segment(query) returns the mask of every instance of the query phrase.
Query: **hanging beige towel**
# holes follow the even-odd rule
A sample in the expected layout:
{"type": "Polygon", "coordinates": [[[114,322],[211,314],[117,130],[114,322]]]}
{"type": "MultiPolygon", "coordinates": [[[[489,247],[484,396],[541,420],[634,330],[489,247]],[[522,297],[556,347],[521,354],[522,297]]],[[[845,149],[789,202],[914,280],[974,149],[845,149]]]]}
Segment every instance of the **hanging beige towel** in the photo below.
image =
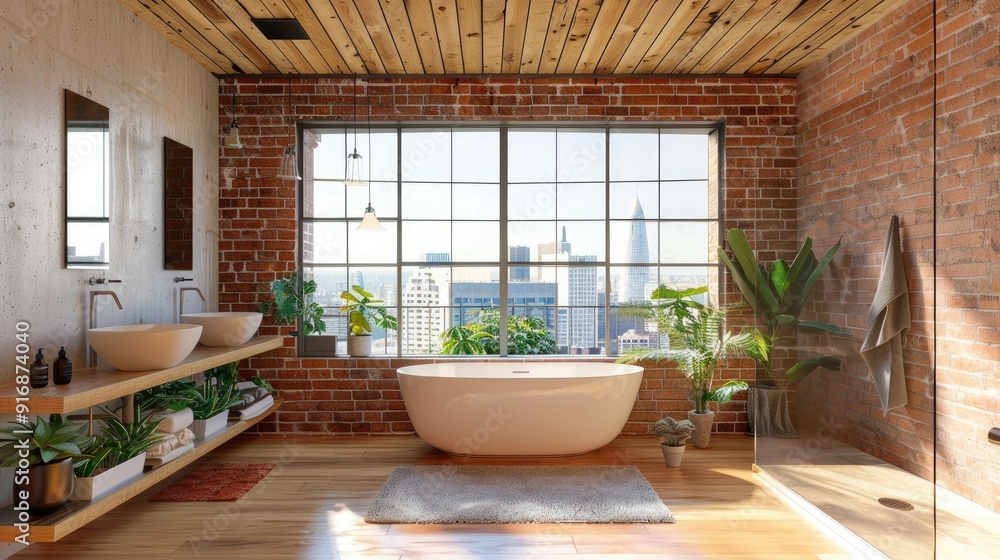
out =
{"type": "Polygon", "coordinates": [[[871,373],[879,396],[884,416],[890,409],[907,405],[902,347],[903,338],[910,326],[910,315],[907,286],[902,257],[898,217],[893,215],[887,239],[878,286],[867,316],[869,331],[861,349],[861,354],[871,373]]]}

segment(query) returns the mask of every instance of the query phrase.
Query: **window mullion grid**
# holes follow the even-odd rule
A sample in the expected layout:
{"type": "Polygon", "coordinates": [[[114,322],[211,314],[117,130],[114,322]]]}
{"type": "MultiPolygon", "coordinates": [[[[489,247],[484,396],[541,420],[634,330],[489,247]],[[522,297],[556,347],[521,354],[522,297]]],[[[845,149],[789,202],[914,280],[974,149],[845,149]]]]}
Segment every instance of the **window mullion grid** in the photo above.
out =
{"type": "Polygon", "coordinates": [[[605,127],[605,137],[605,187],[606,191],[605,200],[605,282],[604,291],[605,295],[604,310],[605,356],[613,356],[611,339],[611,324],[610,289],[611,283],[611,235],[610,186],[611,182],[610,177],[610,127],[605,127]]]}
{"type": "Polygon", "coordinates": [[[403,335],[400,328],[404,323],[402,306],[403,296],[402,273],[403,269],[402,262],[402,242],[404,222],[404,215],[402,189],[402,127],[397,127],[396,131],[397,147],[396,146],[397,156],[397,230],[396,251],[397,255],[396,276],[397,283],[396,296],[397,335],[396,352],[397,357],[402,357],[403,335]]]}
{"type": "Polygon", "coordinates": [[[508,306],[509,282],[508,225],[508,165],[508,127],[500,127],[499,132],[500,136],[499,141],[500,156],[499,171],[499,216],[500,222],[499,233],[500,249],[499,253],[500,265],[499,280],[500,322],[499,329],[500,339],[499,344],[500,356],[504,357],[508,356],[508,330],[509,310],[508,306]]]}

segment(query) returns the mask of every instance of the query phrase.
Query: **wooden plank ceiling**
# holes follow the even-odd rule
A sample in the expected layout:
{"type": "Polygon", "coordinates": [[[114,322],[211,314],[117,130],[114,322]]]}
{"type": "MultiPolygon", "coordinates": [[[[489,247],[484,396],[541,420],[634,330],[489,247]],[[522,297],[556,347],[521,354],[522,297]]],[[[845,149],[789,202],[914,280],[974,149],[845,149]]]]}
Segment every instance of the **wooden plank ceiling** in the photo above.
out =
{"type": "Polygon", "coordinates": [[[900,4],[903,0],[118,0],[208,70],[218,75],[339,75],[362,74],[395,75],[563,74],[638,75],[693,74],[697,75],[750,74],[793,75],[865,29],[900,4]],[[250,18],[296,18],[311,40],[267,40],[250,18]]]}

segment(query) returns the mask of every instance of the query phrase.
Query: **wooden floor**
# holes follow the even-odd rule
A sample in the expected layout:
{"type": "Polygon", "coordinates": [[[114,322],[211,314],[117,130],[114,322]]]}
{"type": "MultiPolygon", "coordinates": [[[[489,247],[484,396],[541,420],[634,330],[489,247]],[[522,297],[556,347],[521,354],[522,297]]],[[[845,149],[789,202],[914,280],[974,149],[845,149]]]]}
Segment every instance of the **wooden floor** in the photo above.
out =
{"type": "Polygon", "coordinates": [[[32,544],[13,558],[74,559],[142,558],[147,559],[207,558],[224,560],[362,558],[366,560],[441,559],[578,559],[641,560],[657,558],[775,560],[809,558],[840,560],[854,557],[843,546],[827,537],[757,482],[751,471],[753,439],[742,436],[713,436],[709,449],[687,449],[681,469],[665,468],[656,440],[650,437],[621,437],[599,451],[579,457],[515,461],[519,464],[634,464],[641,470],[677,518],[676,524],[368,525],[361,519],[394,466],[418,464],[496,464],[494,459],[459,460],[434,450],[415,437],[290,437],[241,435],[199,462],[275,462],[278,466],[242,500],[230,503],[178,503],[148,502],[148,497],[170,482],[157,486],[55,544],[32,544]]]}

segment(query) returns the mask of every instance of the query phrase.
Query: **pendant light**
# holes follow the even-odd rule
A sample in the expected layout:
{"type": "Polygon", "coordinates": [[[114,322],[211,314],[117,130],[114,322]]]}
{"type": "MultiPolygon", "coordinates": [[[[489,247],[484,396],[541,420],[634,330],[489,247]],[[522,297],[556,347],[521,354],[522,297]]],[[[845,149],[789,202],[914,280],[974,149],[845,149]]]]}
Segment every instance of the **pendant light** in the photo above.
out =
{"type": "Polygon", "coordinates": [[[362,220],[357,229],[360,231],[383,231],[385,228],[378,220],[371,204],[371,162],[372,158],[371,141],[371,110],[369,94],[370,86],[370,80],[366,87],[367,126],[368,146],[369,159],[368,164],[368,203],[362,220]]]}
{"type": "MultiPolygon", "coordinates": [[[[301,178],[299,172],[296,154],[296,146],[294,124],[294,118],[289,128],[291,128],[292,142],[285,147],[281,160],[277,177],[285,179],[300,180],[301,178]]],[[[287,100],[288,112],[291,113],[291,102],[290,98],[291,84],[290,78],[287,85],[287,100]]]]}
{"type": "Polygon", "coordinates": [[[232,121],[227,132],[224,142],[225,147],[239,149],[243,148],[238,135],[238,130],[239,126],[236,119],[236,97],[237,85],[234,80],[233,88],[233,92],[231,96],[232,117],[232,121]]]}
{"type": "MultiPolygon", "coordinates": [[[[361,174],[362,168],[362,156],[357,152],[357,77],[355,74],[353,83],[354,103],[353,111],[354,131],[354,148],[352,153],[347,155],[346,168],[346,177],[343,182],[345,186],[364,186],[367,184],[363,179],[361,174]]],[[[346,139],[346,130],[345,132],[345,141],[346,139]]]]}

